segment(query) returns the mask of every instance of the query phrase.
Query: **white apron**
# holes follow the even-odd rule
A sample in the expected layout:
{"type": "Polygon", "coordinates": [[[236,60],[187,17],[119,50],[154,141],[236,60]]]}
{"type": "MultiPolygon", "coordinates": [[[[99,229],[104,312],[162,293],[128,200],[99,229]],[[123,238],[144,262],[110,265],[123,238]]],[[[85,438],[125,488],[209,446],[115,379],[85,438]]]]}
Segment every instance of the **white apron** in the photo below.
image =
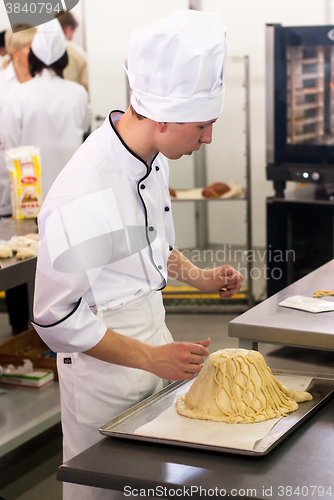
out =
{"type": "MultiPolygon", "coordinates": [[[[97,429],[103,424],[163,387],[163,380],[150,373],[141,370],[114,365],[81,353],[58,353],[57,362],[61,394],[61,410],[64,441],[64,462],[86,449],[103,438],[97,429]]],[[[155,346],[174,341],[165,324],[165,311],[163,306],[161,292],[154,292],[147,296],[115,309],[97,313],[107,326],[120,334],[128,336],[155,346]]],[[[103,489],[64,483],[63,488],[63,500],[106,500],[123,498],[123,493],[103,489]]]]}

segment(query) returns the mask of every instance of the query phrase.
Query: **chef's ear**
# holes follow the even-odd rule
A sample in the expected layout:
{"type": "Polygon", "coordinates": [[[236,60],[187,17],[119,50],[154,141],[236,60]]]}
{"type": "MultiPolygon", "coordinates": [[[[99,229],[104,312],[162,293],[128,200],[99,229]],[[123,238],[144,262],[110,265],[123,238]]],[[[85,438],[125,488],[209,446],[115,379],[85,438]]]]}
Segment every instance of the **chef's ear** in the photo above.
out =
{"type": "Polygon", "coordinates": [[[159,133],[164,133],[166,131],[168,123],[166,122],[156,122],[159,133]]]}

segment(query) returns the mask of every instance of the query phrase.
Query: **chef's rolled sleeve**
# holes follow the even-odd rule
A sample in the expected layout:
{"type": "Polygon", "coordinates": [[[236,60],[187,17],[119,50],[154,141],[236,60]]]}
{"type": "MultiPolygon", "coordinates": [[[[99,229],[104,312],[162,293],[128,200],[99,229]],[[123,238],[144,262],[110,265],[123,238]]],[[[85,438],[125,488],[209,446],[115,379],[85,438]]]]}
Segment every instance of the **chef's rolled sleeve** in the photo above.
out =
{"type": "Polygon", "coordinates": [[[62,320],[56,323],[49,325],[42,325],[32,322],[35,329],[44,342],[55,352],[82,352],[90,349],[100,342],[106,333],[107,327],[91,310],[84,298],[81,298],[71,313],[62,320]]]}

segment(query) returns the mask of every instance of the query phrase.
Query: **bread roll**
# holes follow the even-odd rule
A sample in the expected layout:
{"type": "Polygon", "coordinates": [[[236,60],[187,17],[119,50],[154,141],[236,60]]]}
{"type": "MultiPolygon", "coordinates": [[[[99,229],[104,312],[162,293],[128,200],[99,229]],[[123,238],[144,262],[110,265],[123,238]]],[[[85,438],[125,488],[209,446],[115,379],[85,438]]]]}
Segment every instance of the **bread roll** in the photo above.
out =
{"type": "Polygon", "coordinates": [[[232,189],[226,184],[221,182],[217,182],[210,185],[203,189],[202,194],[205,198],[217,198],[223,195],[232,189]]]}

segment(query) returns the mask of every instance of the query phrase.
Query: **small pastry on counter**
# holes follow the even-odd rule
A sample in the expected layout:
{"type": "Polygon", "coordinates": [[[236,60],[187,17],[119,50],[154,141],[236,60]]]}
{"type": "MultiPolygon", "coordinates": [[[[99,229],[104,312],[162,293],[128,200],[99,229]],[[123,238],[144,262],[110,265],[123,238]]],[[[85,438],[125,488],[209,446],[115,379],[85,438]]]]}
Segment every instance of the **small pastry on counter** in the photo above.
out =
{"type": "Polygon", "coordinates": [[[22,247],[17,251],[16,258],[19,260],[24,260],[29,258],[36,257],[37,255],[38,250],[38,246],[35,246],[33,245],[29,247],[22,247]]]}
{"type": "Polygon", "coordinates": [[[9,245],[6,243],[0,246],[0,258],[6,259],[4,258],[9,258],[13,257],[13,252],[9,245]]]}
{"type": "Polygon", "coordinates": [[[15,237],[14,237],[6,243],[12,250],[15,254],[20,248],[27,248],[36,243],[36,240],[28,238],[27,236],[17,236],[15,237]]]}
{"type": "Polygon", "coordinates": [[[220,197],[232,189],[226,184],[221,182],[217,182],[210,185],[203,189],[202,193],[203,197],[208,198],[216,198],[220,197]]]}

